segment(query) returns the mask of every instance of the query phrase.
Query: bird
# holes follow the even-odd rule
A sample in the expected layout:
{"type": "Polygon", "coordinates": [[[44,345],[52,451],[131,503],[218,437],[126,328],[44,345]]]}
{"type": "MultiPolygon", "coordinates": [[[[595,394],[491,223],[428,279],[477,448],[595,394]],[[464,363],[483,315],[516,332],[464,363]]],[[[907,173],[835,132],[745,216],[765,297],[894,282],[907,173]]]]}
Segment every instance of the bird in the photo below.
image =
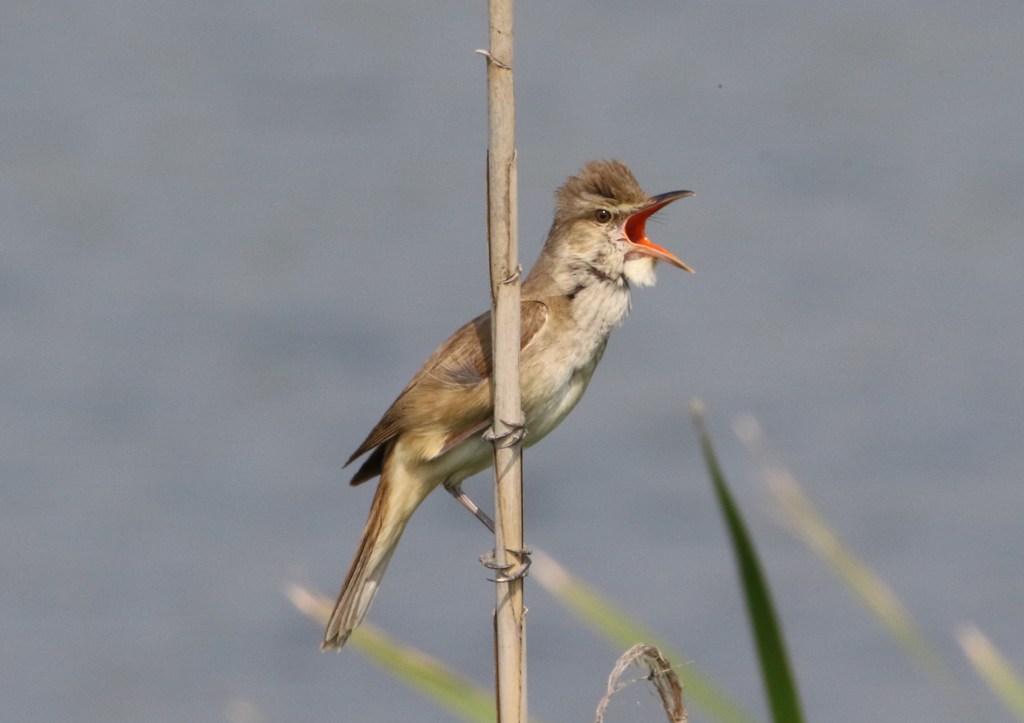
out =
{"type": "MultiPolygon", "coordinates": [[[[526,447],[540,441],[568,415],[582,396],[604,352],[611,332],[629,313],[631,288],[653,286],[658,260],[692,273],[692,269],[669,251],[646,238],[646,220],[672,202],[695,194],[680,190],[649,197],[627,166],[616,160],[590,161],[556,191],[553,223],[538,258],[521,287],[520,383],[526,447]]],[[[350,481],[353,487],[379,476],[365,529],[327,625],[321,649],[341,649],[367,613],[379,589],[383,575],[412,514],[429,493],[441,485],[473,511],[475,506],[461,491],[461,482],[493,464],[493,444],[484,435],[493,421],[492,388],[491,314],[488,310],[458,329],[427,359],[344,466],[368,454],[350,481]]],[[[474,511],[483,522],[490,522],[484,513],[474,511]]]]}

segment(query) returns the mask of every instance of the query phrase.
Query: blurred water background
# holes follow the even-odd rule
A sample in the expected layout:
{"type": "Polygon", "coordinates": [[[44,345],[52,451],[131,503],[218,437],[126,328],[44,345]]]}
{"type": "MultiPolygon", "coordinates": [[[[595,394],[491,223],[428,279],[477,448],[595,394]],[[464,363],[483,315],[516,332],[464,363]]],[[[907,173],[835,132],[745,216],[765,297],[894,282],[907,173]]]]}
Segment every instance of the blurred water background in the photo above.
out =
{"type": "MultiPolygon", "coordinates": [[[[372,489],[350,489],[340,466],[437,342],[488,304],[484,232],[485,85],[486,4],[331,1],[4,2],[0,27],[0,211],[5,229],[0,255],[0,575],[0,719],[11,721],[450,720],[352,653],[318,653],[319,630],[292,609],[282,592],[289,581],[336,593],[365,520],[372,489]]],[[[704,398],[722,459],[751,521],[776,592],[810,720],[927,720],[942,718],[949,704],[809,553],[777,526],[731,423],[739,413],[754,412],[784,459],[849,543],[893,584],[958,674],[983,721],[1003,715],[961,660],[950,631],[972,619],[1020,666],[1024,661],[1024,438],[1024,243],[1024,11],[1018,2],[640,2],[519,4],[517,34],[521,257],[531,264],[549,226],[553,189],[590,158],[615,157],[627,162],[650,193],[689,187],[698,194],[663,213],[649,235],[698,269],[694,277],[661,267],[658,288],[635,293],[632,317],[615,335],[585,400],[562,428],[527,454],[527,538],[657,629],[754,711],[763,706],[729,551],[686,414],[689,399],[704,398]]],[[[491,543],[480,527],[443,495],[424,503],[395,558],[371,620],[490,684],[492,589],[476,559],[491,543]]],[[[528,586],[531,713],[550,721],[589,720],[618,652],[587,635],[536,586],[528,586]]],[[[467,488],[489,501],[490,479],[482,475],[467,488]]]]}

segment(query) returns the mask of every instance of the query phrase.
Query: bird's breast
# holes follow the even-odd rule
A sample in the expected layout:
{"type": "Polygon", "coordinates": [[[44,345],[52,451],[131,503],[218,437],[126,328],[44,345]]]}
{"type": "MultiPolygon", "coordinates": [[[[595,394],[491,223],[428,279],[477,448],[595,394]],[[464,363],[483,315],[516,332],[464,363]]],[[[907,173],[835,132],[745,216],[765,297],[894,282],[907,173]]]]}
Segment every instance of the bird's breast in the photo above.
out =
{"type": "Polygon", "coordinates": [[[621,324],[629,312],[630,306],[630,293],[628,285],[621,281],[603,281],[591,284],[579,290],[572,299],[569,307],[577,335],[579,352],[583,355],[588,355],[590,350],[605,342],[612,329],[621,324]]]}
{"type": "Polygon", "coordinates": [[[574,408],[584,393],[604,350],[604,344],[601,344],[583,365],[564,369],[554,374],[550,369],[543,377],[541,386],[545,387],[543,394],[531,393],[523,398],[527,433],[525,444],[529,446],[539,441],[554,429],[574,408]]]}
{"type": "Polygon", "coordinates": [[[561,324],[552,325],[543,342],[537,345],[536,352],[524,357],[521,379],[527,428],[526,445],[534,444],[552,431],[571,411],[581,398],[604,352],[611,330],[623,320],[629,309],[629,291],[627,286],[612,284],[596,284],[580,291],[571,301],[561,324]]]}

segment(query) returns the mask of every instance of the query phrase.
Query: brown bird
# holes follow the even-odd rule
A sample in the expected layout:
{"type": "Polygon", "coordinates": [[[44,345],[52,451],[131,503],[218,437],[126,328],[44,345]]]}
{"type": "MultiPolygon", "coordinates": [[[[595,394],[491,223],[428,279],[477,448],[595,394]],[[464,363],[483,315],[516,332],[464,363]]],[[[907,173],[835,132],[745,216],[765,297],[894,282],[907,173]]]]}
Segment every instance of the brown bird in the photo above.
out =
{"type": "MultiPolygon", "coordinates": [[[[653,286],[658,259],[692,272],[684,262],[645,237],[646,219],[672,201],[693,195],[691,191],[676,191],[648,197],[625,164],[612,160],[591,162],[557,190],[554,221],[538,260],[521,287],[521,398],[526,426],[525,446],[538,442],[561,422],[581,398],[606,347],[610,331],[624,320],[630,306],[630,286],[653,286]]],[[[370,452],[350,483],[354,486],[380,475],[365,530],[328,624],[322,648],[341,648],[366,614],[380,586],[382,576],[411,515],[430,492],[441,484],[472,509],[460,486],[463,480],[493,464],[493,446],[481,437],[492,421],[491,314],[486,312],[459,329],[431,355],[345,465],[370,452]]]]}

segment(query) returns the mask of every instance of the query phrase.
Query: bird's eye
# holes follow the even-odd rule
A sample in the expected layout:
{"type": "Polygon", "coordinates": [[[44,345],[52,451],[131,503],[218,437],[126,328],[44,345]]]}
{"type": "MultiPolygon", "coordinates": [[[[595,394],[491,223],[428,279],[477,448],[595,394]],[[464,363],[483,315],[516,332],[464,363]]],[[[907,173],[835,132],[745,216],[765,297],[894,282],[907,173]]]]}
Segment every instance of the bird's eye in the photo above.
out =
{"type": "Polygon", "coordinates": [[[594,217],[596,221],[603,224],[609,222],[612,217],[612,213],[606,209],[602,208],[595,211],[594,217]]]}

